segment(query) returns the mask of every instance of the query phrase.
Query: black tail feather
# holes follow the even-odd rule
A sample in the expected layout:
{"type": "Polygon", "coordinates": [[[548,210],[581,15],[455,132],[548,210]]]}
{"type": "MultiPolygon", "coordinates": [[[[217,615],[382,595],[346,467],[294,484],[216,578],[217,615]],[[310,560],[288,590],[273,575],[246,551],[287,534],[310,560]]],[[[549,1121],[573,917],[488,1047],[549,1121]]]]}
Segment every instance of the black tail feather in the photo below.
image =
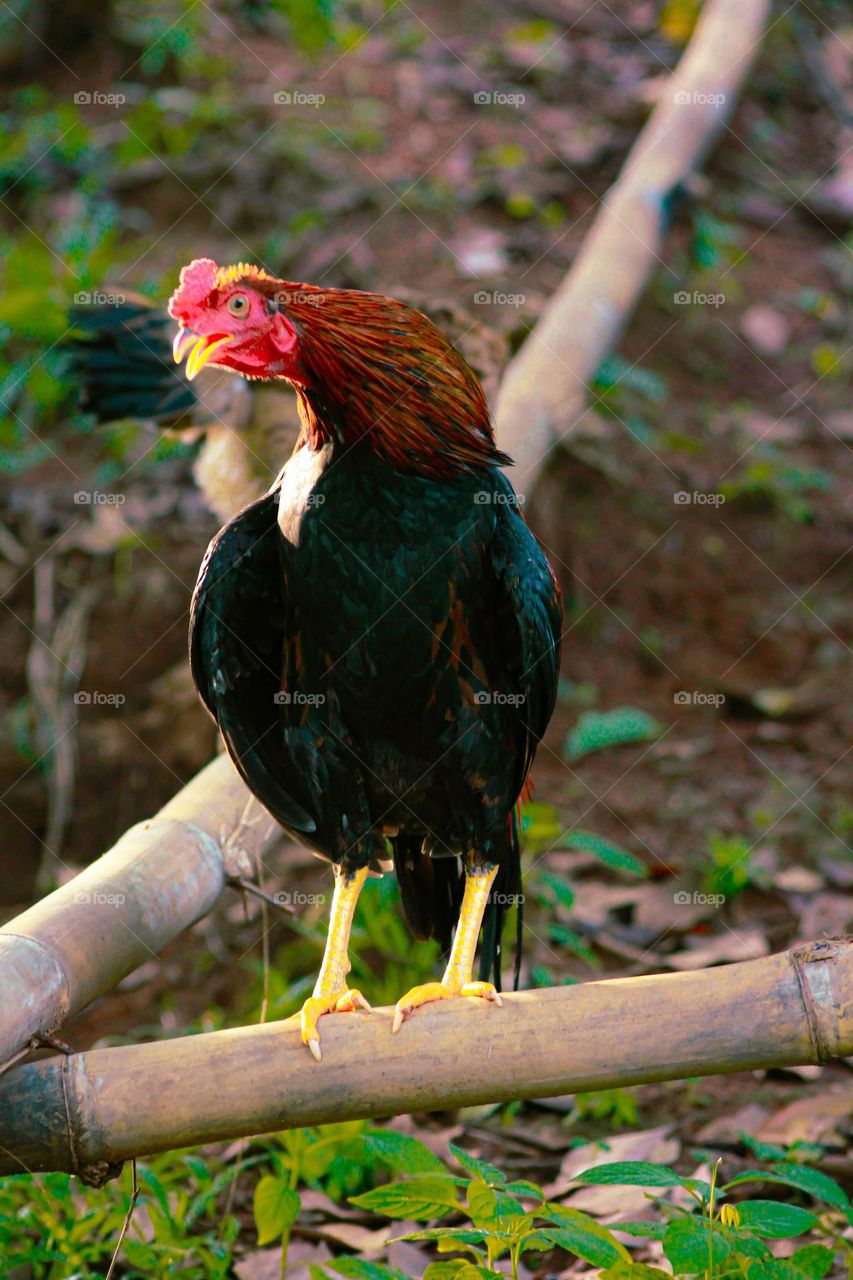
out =
{"type": "Polygon", "coordinates": [[[124,294],[122,303],[94,302],[74,305],[69,317],[77,335],[68,343],[73,369],[81,385],[82,406],[102,423],[128,418],[151,420],[171,425],[190,414],[197,405],[196,393],[182,370],[175,367],[171,352],[170,323],[167,315],[139,296],[124,294]]]}
{"type": "Polygon", "coordinates": [[[458,859],[454,857],[431,858],[421,853],[421,837],[403,834],[391,839],[394,861],[405,917],[416,938],[436,937],[443,951],[449,950],[461,903],[465,884],[458,859]]]}
{"type": "Polygon", "coordinates": [[[523,910],[523,896],[521,892],[521,859],[517,812],[513,810],[509,820],[510,828],[507,857],[502,862],[492,888],[491,899],[485,915],[481,937],[481,952],[479,976],[480,981],[492,981],[498,991],[502,991],[502,943],[503,927],[508,907],[514,904],[517,910],[516,944],[513,971],[513,989],[518,991],[522,954],[523,910]]]}

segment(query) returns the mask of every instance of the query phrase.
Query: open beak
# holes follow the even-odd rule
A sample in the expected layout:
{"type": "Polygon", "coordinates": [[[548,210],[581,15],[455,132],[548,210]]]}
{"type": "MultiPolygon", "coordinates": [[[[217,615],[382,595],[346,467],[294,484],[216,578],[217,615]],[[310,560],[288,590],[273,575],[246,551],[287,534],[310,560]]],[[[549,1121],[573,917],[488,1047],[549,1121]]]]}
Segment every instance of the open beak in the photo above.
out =
{"type": "Polygon", "coordinates": [[[197,335],[181,325],[173,341],[173,356],[176,363],[180,364],[189,348],[192,347],[186,363],[185,372],[189,381],[193,381],[203,367],[208,363],[219,348],[231,342],[231,336],[197,335]]]}

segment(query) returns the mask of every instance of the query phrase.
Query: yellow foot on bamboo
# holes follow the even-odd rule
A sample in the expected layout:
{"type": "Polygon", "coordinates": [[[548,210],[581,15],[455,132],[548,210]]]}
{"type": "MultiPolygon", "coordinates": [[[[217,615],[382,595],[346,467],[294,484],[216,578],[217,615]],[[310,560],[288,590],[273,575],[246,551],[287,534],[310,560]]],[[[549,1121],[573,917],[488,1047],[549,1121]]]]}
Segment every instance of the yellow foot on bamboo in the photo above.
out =
{"type": "Polygon", "coordinates": [[[501,998],[493,984],[480,981],[472,981],[455,986],[443,981],[429,983],[414,987],[396,1003],[392,1032],[398,1032],[404,1021],[415,1009],[425,1004],[446,999],[462,997],[476,997],[501,1005],[501,998]]]}
{"type": "Polygon", "coordinates": [[[359,990],[345,988],[322,996],[315,995],[307,999],[303,1005],[300,1013],[301,1035],[303,1043],[307,1045],[316,1060],[322,1059],[317,1022],[321,1016],[335,1012],[351,1012],[357,1009],[370,1009],[370,1005],[359,990]]]}

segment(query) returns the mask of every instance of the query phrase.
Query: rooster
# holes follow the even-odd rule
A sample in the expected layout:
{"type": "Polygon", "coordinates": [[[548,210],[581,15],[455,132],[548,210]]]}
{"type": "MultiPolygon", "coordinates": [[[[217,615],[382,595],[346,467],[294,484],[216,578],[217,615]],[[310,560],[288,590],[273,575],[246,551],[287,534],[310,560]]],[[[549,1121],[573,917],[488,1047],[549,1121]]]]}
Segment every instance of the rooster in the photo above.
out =
{"type": "Polygon", "coordinates": [[[243,509],[213,539],[203,559],[191,607],[190,652],[194,681],[242,778],[288,833],[333,862],[334,884],[326,948],[316,986],[299,1013],[302,1041],[320,1058],[319,1018],[331,1012],[369,1007],[362,993],[347,986],[349,939],[356,903],[371,864],[387,858],[390,845],[405,912],[414,933],[452,944],[443,978],[411,989],[396,1005],[393,1030],[426,1002],[469,996],[500,1003],[500,928],[505,904],[521,891],[517,804],[556,698],[561,619],[559,591],[549,564],[521,516],[513,489],[500,468],[511,461],[497,449],[482,388],[471,369],[428,319],[407,304],[381,295],[284,282],[245,264],[225,268],[203,258],[184,266],[168,312],[179,324],[173,351],[191,381],[208,365],[254,379],[282,379],[294,387],[301,426],[295,450],[266,494],[243,509]],[[479,981],[472,977],[476,945],[487,915],[479,981]]]}

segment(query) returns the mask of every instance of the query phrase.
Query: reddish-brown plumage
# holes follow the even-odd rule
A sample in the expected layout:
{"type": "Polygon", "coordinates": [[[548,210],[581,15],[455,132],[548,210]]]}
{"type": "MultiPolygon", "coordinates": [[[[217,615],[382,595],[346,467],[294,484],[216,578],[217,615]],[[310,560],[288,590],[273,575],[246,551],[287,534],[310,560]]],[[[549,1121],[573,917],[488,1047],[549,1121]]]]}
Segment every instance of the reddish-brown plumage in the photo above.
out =
{"type": "Polygon", "coordinates": [[[232,334],[211,362],[254,377],[289,377],[297,390],[304,442],[316,449],[325,439],[338,438],[349,444],[366,437],[377,454],[396,467],[438,477],[508,463],[509,459],[497,449],[483,390],[473,371],[428,318],[405,303],[378,294],[281,281],[245,264],[223,269],[203,258],[183,269],[180,285],[170,303],[170,313],[196,334],[232,334]],[[230,300],[241,292],[254,301],[241,331],[226,310],[230,300]],[[276,325],[295,338],[292,356],[286,363],[269,338],[276,325]]]}

